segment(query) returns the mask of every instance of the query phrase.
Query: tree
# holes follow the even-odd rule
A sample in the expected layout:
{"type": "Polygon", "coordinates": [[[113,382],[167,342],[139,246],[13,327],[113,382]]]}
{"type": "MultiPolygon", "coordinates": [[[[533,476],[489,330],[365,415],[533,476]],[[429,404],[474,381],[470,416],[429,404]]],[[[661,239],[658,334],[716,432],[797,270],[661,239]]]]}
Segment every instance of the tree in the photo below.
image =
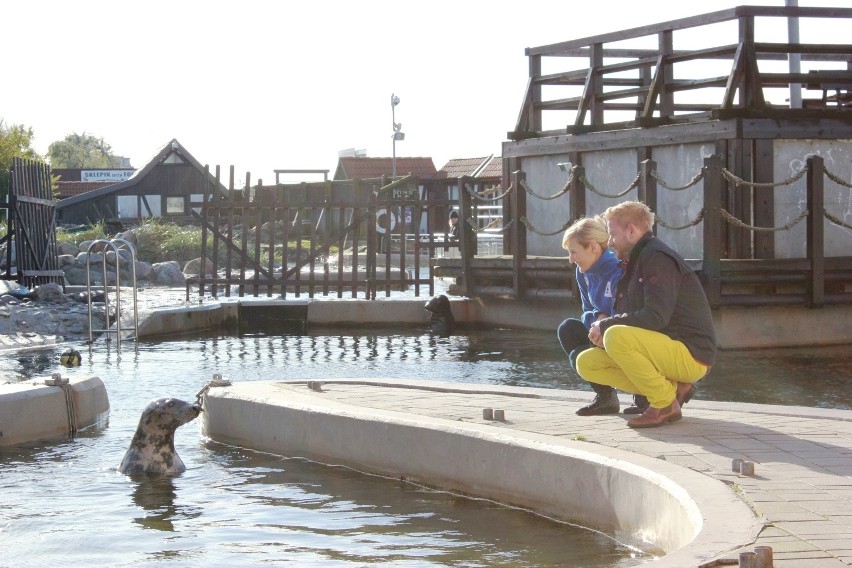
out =
{"type": "Polygon", "coordinates": [[[84,132],[80,134],[74,133],[66,136],[64,140],[51,143],[48,148],[47,157],[52,168],[116,168],[122,166],[122,158],[111,153],[111,147],[104,140],[84,132]]]}
{"type": "Polygon", "coordinates": [[[2,119],[0,119],[0,201],[5,203],[9,188],[9,172],[14,157],[40,160],[41,158],[32,147],[33,133],[32,129],[19,124],[13,125],[7,127],[2,119]]]}

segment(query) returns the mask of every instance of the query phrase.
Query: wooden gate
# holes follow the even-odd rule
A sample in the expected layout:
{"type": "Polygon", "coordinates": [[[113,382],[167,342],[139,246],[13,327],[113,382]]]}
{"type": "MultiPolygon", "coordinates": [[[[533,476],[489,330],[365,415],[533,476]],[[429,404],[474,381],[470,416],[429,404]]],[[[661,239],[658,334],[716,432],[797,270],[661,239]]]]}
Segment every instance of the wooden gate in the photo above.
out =
{"type": "Polygon", "coordinates": [[[393,290],[413,290],[415,296],[434,293],[434,275],[430,260],[458,247],[459,243],[450,239],[446,232],[447,199],[431,199],[427,186],[420,185],[416,177],[408,176],[389,183],[385,180],[351,180],[289,185],[255,186],[249,192],[234,190],[232,174],[229,190],[209,195],[204,203],[193,203],[193,215],[202,227],[202,258],[209,261],[199,277],[187,281],[187,296],[192,286],[197,285],[199,295],[280,296],[316,295],[375,299],[380,292],[389,297],[393,290]],[[442,226],[445,233],[433,230],[442,226]]]}
{"type": "Polygon", "coordinates": [[[50,168],[44,163],[15,157],[10,172],[10,185],[8,206],[8,231],[0,243],[6,243],[6,268],[0,279],[15,280],[27,288],[33,288],[39,285],[52,282],[64,286],[64,273],[59,267],[56,251],[56,230],[55,201],[52,194],[50,168]],[[13,247],[15,258],[13,262],[13,247]]]}

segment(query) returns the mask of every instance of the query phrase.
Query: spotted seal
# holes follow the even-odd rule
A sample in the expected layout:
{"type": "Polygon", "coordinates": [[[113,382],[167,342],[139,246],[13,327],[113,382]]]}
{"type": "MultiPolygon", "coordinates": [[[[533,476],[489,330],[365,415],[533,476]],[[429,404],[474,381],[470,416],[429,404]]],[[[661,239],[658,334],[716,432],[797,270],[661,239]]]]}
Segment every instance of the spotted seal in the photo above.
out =
{"type": "Polygon", "coordinates": [[[432,333],[443,337],[447,337],[453,334],[455,327],[455,320],[451,308],[449,299],[446,295],[442,294],[432,298],[426,303],[424,307],[430,314],[430,329],[432,333]]]}
{"type": "Polygon", "coordinates": [[[133,439],[118,469],[121,473],[128,474],[154,473],[171,475],[183,472],[186,468],[174,447],[174,435],[177,428],[195,419],[203,409],[199,405],[172,398],[160,398],[150,402],[143,412],[133,439]]]}

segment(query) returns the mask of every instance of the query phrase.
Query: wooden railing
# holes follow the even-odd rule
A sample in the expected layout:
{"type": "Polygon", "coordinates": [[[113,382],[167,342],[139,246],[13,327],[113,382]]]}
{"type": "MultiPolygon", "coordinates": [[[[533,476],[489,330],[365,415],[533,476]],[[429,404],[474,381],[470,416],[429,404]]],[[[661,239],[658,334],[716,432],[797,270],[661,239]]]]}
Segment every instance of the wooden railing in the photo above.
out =
{"type": "Polygon", "coordinates": [[[762,23],[783,18],[838,23],[838,39],[845,40],[852,25],[852,8],[818,8],[742,6],[735,8],[647,26],[528,49],[530,76],[515,129],[507,135],[512,140],[635,126],[647,126],[731,115],[738,113],[799,116],[815,111],[822,117],[833,111],[847,117],[852,101],[852,43],[829,43],[821,36],[818,43],[768,43],[755,41],[757,29],[762,23]],[[729,22],[736,23],[730,42],[697,49],[677,49],[683,33],[685,44],[706,31],[718,42],[720,27],[729,22]],[[770,72],[771,68],[792,57],[810,67],[806,72],[770,72]],[[787,101],[790,88],[818,91],[818,97],[803,98],[801,108],[793,108],[787,101]],[[646,45],[649,38],[658,45],[653,49],[624,47],[632,43],[646,45]],[[723,74],[710,74],[714,66],[707,61],[721,62],[723,74]],[[570,122],[554,111],[569,111],[570,122]],[[549,73],[542,73],[546,63],[549,73]],[[566,69],[552,71],[554,66],[566,69]]]}

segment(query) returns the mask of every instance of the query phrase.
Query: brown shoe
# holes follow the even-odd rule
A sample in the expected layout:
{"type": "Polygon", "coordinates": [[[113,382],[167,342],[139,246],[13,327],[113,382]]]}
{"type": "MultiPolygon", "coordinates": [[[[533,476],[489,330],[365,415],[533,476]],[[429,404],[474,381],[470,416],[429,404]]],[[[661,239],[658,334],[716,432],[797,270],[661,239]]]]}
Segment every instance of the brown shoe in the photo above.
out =
{"type": "Polygon", "coordinates": [[[690,401],[694,395],[696,391],[696,387],[691,383],[677,382],[676,389],[676,399],[679,405],[682,406],[690,401]]]}
{"type": "Polygon", "coordinates": [[[682,418],[680,406],[676,399],[669,406],[662,408],[649,407],[641,416],[632,419],[627,422],[627,425],[632,428],[648,428],[660,426],[667,423],[676,421],[682,418]]]}

